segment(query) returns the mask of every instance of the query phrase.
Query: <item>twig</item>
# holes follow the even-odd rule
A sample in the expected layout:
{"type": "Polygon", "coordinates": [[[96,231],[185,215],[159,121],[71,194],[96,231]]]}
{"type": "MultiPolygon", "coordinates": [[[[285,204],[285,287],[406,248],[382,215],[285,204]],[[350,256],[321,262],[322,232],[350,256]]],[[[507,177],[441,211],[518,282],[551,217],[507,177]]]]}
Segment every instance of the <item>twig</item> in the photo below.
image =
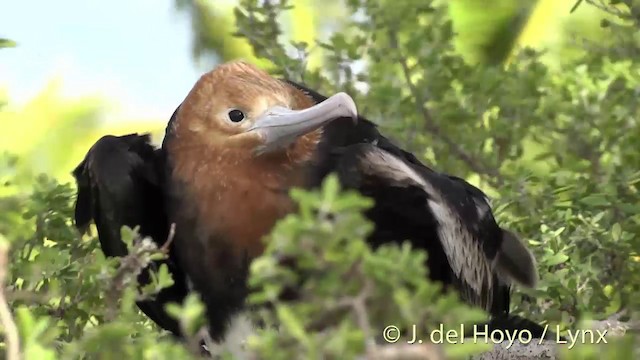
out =
{"type": "Polygon", "coordinates": [[[5,288],[5,297],[7,301],[12,303],[19,301],[33,303],[40,305],[45,305],[54,298],[51,295],[38,293],[31,291],[16,289],[5,288]]]}
{"type": "MultiPolygon", "coordinates": [[[[618,17],[622,19],[628,20],[632,18],[630,13],[605,3],[601,0],[586,0],[587,4],[591,5],[607,13],[618,17]]],[[[576,8],[577,6],[579,4],[576,4],[576,8]]]]}
{"type": "Polygon", "coordinates": [[[406,58],[399,49],[397,35],[394,31],[389,30],[390,47],[396,52],[400,66],[401,65],[404,77],[414,99],[415,104],[424,121],[424,128],[434,136],[443,142],[454,152],[456,156],[466,164],[469,168],[477,173],[489,176],[488,182],[495,187],[499,187],[505,183],[497,170],[492,168],[485,164],[479,159],[466,152],[459,144],[447,136],[442,130],[434,121],[429,111],[425,106],[426,100],[421,95],[415,84],[411,81],[411,72],[406,58]]]}
{"type": "Polygon", "coordinates": [[[628,312],[626,309],[618,312],[612,315],[606,319],[598,321],[592,321],[589,328],[593,330],[606,330],[609,335],[616,336],[620,336],[624,335],[628,332],[635,332],[640,331],[640,321],[636,320],[623,321],[619,320],[624,317],[628,316],[628,312]]]}
{"type": "Polygon", "coordinates": [[[344,274],[344,278],[349,278],[353,276],[363,277],[363,286],[356,296],[346,296],[330,303],[325,306],[326,310],[322,312],[321,317],[315,320],[312,320],[307,329],[311,331],[321,331],[331,326],[344,316],[345,312],[352,311],[359,329],[363,332],[365,342],[366,354],[375,352],[376,346],[375,339],[372,335],[372,328],[367,309],[367,302],[372,295],[374,290],[374,283],[362,274],[361,263],[362,262],[358,261],[353,263],[346,273],[344,274]]]}
{"type": "Polygon", "coordinates": [[[577,1],[573,6],[570,11],[570,13],[572,13],[580,6],[583,1],[584,0],[577,0],[577,1]]]}
{"type": "MultiPolygon", "coordinates": [[[[114,319],[116,314],[117,301],[121,296],[128,281],[132,278],[136,279],[143,269],[149,264],[150,260],[149,255],[159,250],[153,241],[145,237],[141,241],[137,242],[134,241],[135,245],[132,252],[121,259],[120,265],[116,273],[112,279],[106,298],[107,306],[107,310],[106,319],[110,321],[114,319]]],[[[168,240],[163,247],[169,243],[168,240]]]]}
{"type": "Polygon", "coordinates": [[[19,360],[21,356],[20,353],[20,342],[18,330],[14,320],[5,295],[5,282],[7,274],[9,245],[7,243],[0,240],[0,318],[0,322],[4,328],[6,347],[7,347],[6,354],[8,360],[19,360]]]}
{"type": "Polygon", "coordinates": [[[169,249],[174,239],[175,235],[175,223],[172,223],[170,227],[169,232],[167,239],[160,249],[165,254],[169,252],[169,249]]]}
{"type": "Polygon", "coordinates": [[[375,341],[371,335],[372,330],[367,312],[366,302],[371,295],[373,291],[374,286],[370,279],[365,278],[364,286],[360,293],[355,297],[343,300],[344,305],[348,305],[353,309],[358,325],[363,332],[365,339],[367,349],[372,350],[375,346],[375,341]]]}

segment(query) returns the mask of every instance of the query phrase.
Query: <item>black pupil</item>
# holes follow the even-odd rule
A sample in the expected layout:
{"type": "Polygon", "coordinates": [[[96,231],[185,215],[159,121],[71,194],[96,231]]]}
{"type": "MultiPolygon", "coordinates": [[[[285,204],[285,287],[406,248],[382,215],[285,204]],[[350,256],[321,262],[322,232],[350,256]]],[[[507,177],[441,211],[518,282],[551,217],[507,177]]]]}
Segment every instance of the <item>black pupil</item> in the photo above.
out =
{"type": "Polygon", "coordinates": [[[243,120],[245,116],[244,115],[242,111],[238,110],[231,110],[228,115],[229,115],[230,120],[234,122],[239,122],[243,120]]]}

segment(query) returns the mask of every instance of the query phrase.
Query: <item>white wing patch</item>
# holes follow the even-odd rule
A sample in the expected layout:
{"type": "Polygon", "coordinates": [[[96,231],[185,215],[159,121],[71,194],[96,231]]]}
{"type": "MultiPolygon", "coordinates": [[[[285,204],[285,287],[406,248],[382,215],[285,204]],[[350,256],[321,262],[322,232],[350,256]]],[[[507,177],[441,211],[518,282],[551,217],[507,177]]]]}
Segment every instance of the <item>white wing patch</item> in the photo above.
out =
{"type": "Polygon", "coordinates": [[[364,155],[364,160],[361,164],[363,171],[368,174],[382,176],[400,185],[416,184],[422,187],[428,186],[422,178],[422,177],[404,162],[388,152],[376,147],[371,148],[376,149],[368,152],[364,155]]]}
{"type": "MultiPolygon", "coordinates": [[[[403,161],[390,153],[379,148],[374,148],[363,156],[364,160],[361,164],[363,172],[373,175],[381,176],[401,186],[415,185],[421,187],[429,196],[428,205],[438,223],[438,234],[442,242],[445,253],[454,273],[476,292],[471,300],[475,302],[479,297],[482,306],[489,307],[492,301],[491,292],[486,290],[491,288],[493,284],[493,266],[485,256],[479,241],[475,240],[458,215],[447,203],[436,189],[423,177],[403,161]],[[480,298],[485,293],[486,298],[480,298]]],[[[482,218],[490,209],[488,202],[484,203],[474,200],[478,214],[482,218]]]]}

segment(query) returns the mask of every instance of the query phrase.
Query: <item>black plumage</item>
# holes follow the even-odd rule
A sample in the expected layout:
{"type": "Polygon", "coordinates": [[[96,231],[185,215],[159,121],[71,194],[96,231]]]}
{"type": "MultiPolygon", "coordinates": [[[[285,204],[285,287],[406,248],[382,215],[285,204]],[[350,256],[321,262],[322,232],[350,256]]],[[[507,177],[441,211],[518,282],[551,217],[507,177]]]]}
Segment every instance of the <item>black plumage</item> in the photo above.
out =
{"type": "MultiPolygon", "coordinates": [[[[123,136],[106,136],[97,141],[88,152],[85,158],[73,171],[78,187],[75,215],[75,225],[83,231],[87,228],[91,220],[95,222],[102,250],[106,256],[119,257],[127,255],[126,246],[121,238],[121,228],[125,225],[133,228],[139,225],[139,231],[142,236],[149,236],[161,247],[168,238],[169,227],[164,206],[162,177],[164,158],[161,150],[156,150],[150,143],[149,135],[130,134],[123,136]]],[[[174,279],[174,284],[162,290],[152,299],[137,302],[138,306],[147,316],[161,327],[178,336],[181,334],[178,323],[164,311],[164,305],[169,302],[181,302],[188,292],[184,275],[170,253],[169,259],[152,262],[139,276],[138,280],[141,285],[148,284],[150,280],[149,269],[157,270],[162,263],[166,264],[174,279]]]]}
{"type": "MultiPolygon", "coordinates": [[[[375,246],[408,238],[413,247],[426,250],[429,255],[427,265],[432,279],[440,281],[447,286],[454,286],[469,303],[480,306],[495,316],[508,315],[510,299],[510,279],[532,288],[538,279],[533,256],[513,234],[499,227],[494,218],[487,197],[482,191],[461,178],[437,172],[421,163],[414,155],[405,151],[380,134],[375,124],[360,116],[356,124],[346,121],[333,121],[323,128],[323,137],[316,154],[317,158],[311,168],[310,185],[317,187],[324,177],[332,172],[336,172],[342,184],[374,199],[376,205],[365,214],[377,227],[368,239],[370,244],[375,246]]],[[[313,98],[315,102],[323,102],[326,97],[292,81],[286,81],[313,98]]]]}

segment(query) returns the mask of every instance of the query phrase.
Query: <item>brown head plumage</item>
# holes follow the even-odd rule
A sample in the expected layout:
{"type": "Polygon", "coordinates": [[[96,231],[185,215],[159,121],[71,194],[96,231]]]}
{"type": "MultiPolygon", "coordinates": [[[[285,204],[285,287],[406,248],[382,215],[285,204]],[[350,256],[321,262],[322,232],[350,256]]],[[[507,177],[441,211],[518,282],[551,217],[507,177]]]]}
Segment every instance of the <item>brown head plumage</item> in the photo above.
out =
{"type": "Polygon", "coordinates": [[[339,93],[318,104],[300,90],[245,62],[237,61],[221,65],[201,77],[187,96],[178,110],[167,146],[173,165],[173,178],[188,186],[202,221],[235,242],[244,242],[238,246],[255,256],[262,249],[260,238],[268,232],[277,220],[291,210],[292,206],[287,190],[293,186],[302,186],[302,167],[312,156],[321,135],[321,126],[340,117],[357,117],[356,106],[348,95],[339,93]]]}

